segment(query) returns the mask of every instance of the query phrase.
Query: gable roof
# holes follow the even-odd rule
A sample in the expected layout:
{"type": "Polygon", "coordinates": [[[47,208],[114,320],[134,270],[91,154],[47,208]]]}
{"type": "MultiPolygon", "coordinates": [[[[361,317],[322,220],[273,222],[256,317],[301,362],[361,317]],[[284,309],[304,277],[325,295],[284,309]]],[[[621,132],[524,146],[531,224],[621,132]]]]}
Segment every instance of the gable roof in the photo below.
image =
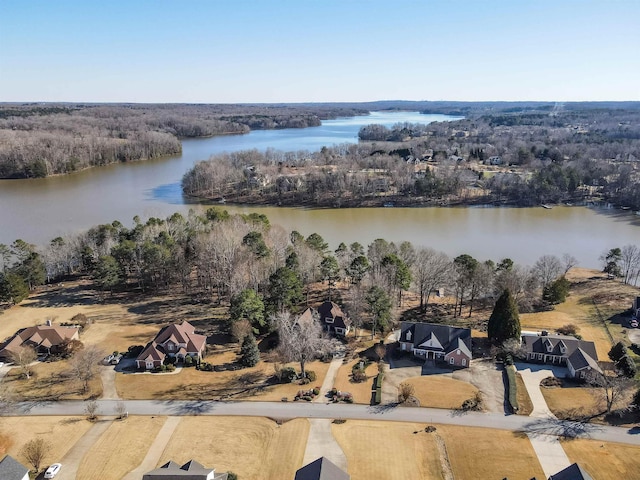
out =
{"type": "Polygon", "coordinates": [[[40,325],[26,328],[17,332],[4,346],[0,351],[0,356],[7,356],[17,351],[24,345],[32,346],[36,348],[42,346],[46,348],[60,345],[66,341],[77,338],[78,334],[78,328],[74,327],[65,327],[57,325],[53,326],[45,325],[40,325]]]}
{"type": "Polygon", "coordinates": [[[29,473],[29,469],[21,464],[11,456],[7,455],[0,461],[0,478],[3,480],[21,480],[29,473]]]}
{"type": "Polygon", "coordinates": [[[412,322],[401,322],[400,342],[405,342],[412,343],[415,348],[421,348],[448,353],[460,348],[471,359],[471,330],[467,328],[459,328],[446,325],[412,322]]]}
{"type": "Polygon", "coordinates": [[[171,341],[175,344],[186,344],[185,348],[181,348],[176,352],[184,354],[195,352],[201,352],[206,343],[206,335],[195,334],[195,329],[188,321],[184,321],[180,324],[171,324],[163,327],[152,341],[148,343],[140,354],[136,357],[136,361],[144,361],[148,358],[155,360],[163,361],[166,356],[166,353],[163,346],[166,342],[171,341]]]}
{"type": "Polygon", "coordinates": [[[539,353],[560,356],[568,358],[579,348],[589,357],[597,363],[598,358],[594,342],[579,340],[573,337],[560,335],[523,335],[523,347],[527,353],[539,353]],[[566,347],[564,354],[561,349],[562,345],[566,347]],[[550,345],[551,349],[546,348],[550,345]]]}
{"type": "Polygon", "coordinates": [[[295,480],[350,480],[350,475],[349,475],[325,457],[321,457],[296,471],[295,480]]]}
{"type": "Polygon", "coordinates": [[[347,328],[351,325],[351,321],[344,313],[339,306],[335,303],[330,301],[326,301],[317,308],[318,312],[323,323],[326,323],[325,318],[333,318],[333,327],[343,328],[347,328]]]}
{"type": "Polygon", "coordinates": [[[575,463],[555,474],[550,476],[548,480],[593,480],[593,478],[586,472],[576,463],[575,463]]]}
{"type": "Polygon", "coordinates": [[[222,480],[227,480],[227,473],[216,475],[214,469],[205,467],[195,460],[190,460],[181,466],[174,461],[170,461],[158,468],[144,474],[143,480],[169,480],[173,479],[188,480],[205,480],[209,479],[222,480]]]}
{"type": "Polygon", "coordinates": [[[603,373],[599,366],[596,360],[579,347],[566,359],[571,365],[575,371],[586,369],[592,369],[598,372],[603,373]]]}

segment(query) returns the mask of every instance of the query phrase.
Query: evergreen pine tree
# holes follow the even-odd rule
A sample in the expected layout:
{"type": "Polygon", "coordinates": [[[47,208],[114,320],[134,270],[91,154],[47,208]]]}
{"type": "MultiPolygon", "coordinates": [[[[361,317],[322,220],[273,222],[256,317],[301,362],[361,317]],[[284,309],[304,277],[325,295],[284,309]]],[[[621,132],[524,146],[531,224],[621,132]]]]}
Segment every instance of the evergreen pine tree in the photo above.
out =
{"type": "Polygon", "coordinates": [[[488,335],[493,344],[501,344],[511,338],[519,340],[521,332],[518,309],[517,304],[510,291],[506,289],[497,301],[488,323],[488,335]]]}
{"type": "Polygon", "coordinates": [[[240,362],[243,366],[248,367],[253,367],[259,362],[260,358],[259,350],[255,339],[253,335],[247,335],[244,339],[241,348],[241,357],[240,362]]]}

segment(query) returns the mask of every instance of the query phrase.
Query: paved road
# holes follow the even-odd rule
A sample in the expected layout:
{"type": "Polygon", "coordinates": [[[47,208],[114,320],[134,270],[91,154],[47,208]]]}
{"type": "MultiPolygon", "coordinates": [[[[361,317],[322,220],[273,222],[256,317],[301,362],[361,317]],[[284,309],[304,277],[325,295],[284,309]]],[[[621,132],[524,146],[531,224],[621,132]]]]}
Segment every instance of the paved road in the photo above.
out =
{"type": "MultiPolygon", "coordinates": [[[[365,420],[418,422],[428,424],[442,424],[489,428],[530,433],[589,438],[605,441],[617,442],[640,446],[640,430],[564,421],[550,418],[532,418],[523,416],[473,412],[463,413],[441,409],[425,408],[411,408],[391,406],[373,406],[300,402],[263,402],[169,401],[138,400],[124,402],[130,415],[165,415],[169,416],[192,415],[249,416],[267,417],[280,419],[303,418],[358,419],[365,420]]],[[[85,405],[83,401],[61,401],[59,402],[27,402],[18,404],[8,415],[20,416],[25,415],[84,415],[85,405]]],[[[119,401],[111,400],[98,400],[99,415],[117,415],[116,407],[119,401]]]]}

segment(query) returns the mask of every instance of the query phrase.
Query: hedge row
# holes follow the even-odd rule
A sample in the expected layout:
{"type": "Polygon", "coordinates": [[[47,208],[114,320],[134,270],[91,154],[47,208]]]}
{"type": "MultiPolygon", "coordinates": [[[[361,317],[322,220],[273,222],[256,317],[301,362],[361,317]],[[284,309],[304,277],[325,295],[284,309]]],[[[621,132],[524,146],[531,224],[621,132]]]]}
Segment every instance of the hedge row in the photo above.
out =
{"type": "Polygon", "coordinates": [[[508,400],[512,410],[515,413],[517,413],[519,409],[517,398],[517,393],[516,370],[514,365],[508,365],[504,368],[507,376],[508,394],[508,400]]]}
{"type": "Polygon", "coordinates": [[[381,371],[377,376],[375,382],[375,390],[376,390],[374,403],[375,405],[379,405],[381,403],[381,399],[382,383],[384,375],[381,371]]]}

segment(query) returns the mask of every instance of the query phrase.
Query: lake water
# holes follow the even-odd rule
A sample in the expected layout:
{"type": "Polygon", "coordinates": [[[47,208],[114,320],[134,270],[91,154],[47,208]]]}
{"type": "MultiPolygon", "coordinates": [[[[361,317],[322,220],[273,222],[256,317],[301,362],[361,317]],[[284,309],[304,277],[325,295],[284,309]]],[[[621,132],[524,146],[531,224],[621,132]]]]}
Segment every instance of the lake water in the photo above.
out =
{"type": "MultiPolygon", "coordinates": [[[[357,133],[361,126],[373,123],[392,125],[399,122],[424,123],[453,119],[442,115],[424,115],[414,112],[375,112],[368,116],[325,121],[318,128],[253,131],[249,134],[184,140],[182,155],[135,163],[117,164],[91,169],[68,176],[29,180],[0,180],[0,243],[10,244],[18,237],[35,244],[44,244],[56,236],[89,228],[93,225],[118,220],[130,226],[135,215],[165,217],[174,212],[205,208],[183,197],[180,186],[181,177],[196,162],[225,151],[272,148],[285,151],[318,150],[325,145],[357,142],[357,133]]],[[[420,246],[431,246],[452,255],[468,253],[479,259],[498,260],[507,256],[519,262],[531,264],[541,255],[571,253],[585,266],[599,267],[598,256],[606,249],[631,243],[640,244],[640,217],[611,210],[590,209],[582,207],[526,208],[389,208],[367,209],[311,209],[276,207],[227,207],[230,212],[259,212],[267,214],[271,222],[306,235],[318,231],[334,249],[341,240],[347,243],[357,241],[365,245],[378,237],[398,242],[406,240],[420,246]]]]}

